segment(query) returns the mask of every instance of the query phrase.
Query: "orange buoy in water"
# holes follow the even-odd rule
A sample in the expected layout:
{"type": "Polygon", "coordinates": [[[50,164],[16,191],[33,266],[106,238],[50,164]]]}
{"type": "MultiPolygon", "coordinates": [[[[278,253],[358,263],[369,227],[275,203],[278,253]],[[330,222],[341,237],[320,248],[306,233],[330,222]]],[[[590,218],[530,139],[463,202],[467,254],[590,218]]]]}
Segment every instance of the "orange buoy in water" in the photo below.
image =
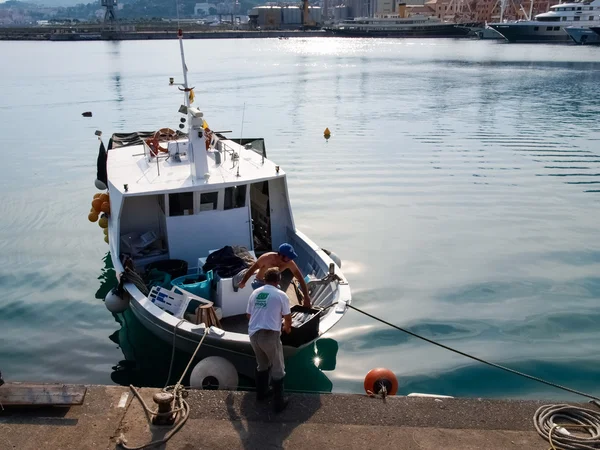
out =
{"type": "Polygon", "coordinates": [[[331,133],[329,129],[327,127],[324,131],[324,137],[327,141],[331,136],[331,133]]]}
{"type": "Polygon", "coordinates": [[[377,395],[382,394],[385,387],[385,395],[395,395],[398,388],[398,382],[396,377],[393,372],[388,369],[382,368],[376,368],[369,371],[364,380],[364,388],[367,394],[371,395],[373,394],[377,395]]]}
{"type": "Polygon", "coordinates": [[[109,202],[103,202],[101,206],[101,212],[108,214],[110,213],[110,206],[109,202]]]}

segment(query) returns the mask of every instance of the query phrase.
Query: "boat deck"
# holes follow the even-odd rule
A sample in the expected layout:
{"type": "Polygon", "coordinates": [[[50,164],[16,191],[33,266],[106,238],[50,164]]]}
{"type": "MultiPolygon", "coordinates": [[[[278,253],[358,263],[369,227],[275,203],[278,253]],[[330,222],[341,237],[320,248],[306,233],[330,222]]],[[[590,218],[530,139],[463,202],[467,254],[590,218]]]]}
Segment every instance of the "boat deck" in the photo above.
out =
{"type": "MultiPolygon", "coordinates": [[[[224,318],[221,321],[221,328],[227,331],[244,334],[248,334],[248,320],[245,314],[241,314],[224,318]]],[[[283,275],[282,280],[280,284],[281,288],[285,291],[289,298],[290,307],[297,305],[301,303],[299,299],[301,296],[297,290],[293,281],[293,277],[289,271],[285,271],[283,275]]]]}

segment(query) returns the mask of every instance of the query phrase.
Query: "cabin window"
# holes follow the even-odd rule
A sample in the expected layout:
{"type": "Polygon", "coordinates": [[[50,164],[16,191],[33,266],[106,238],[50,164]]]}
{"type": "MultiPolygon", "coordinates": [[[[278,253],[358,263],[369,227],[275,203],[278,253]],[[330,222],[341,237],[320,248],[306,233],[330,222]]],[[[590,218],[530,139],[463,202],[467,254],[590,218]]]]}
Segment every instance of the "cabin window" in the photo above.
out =
{"type": "Polygon", "coordinates": [[[594,20],[594,16],[589,16],[589,19],[587,20],[592,21],[594,20]]]}
{"type": "Polygon", "coordinates": [[[535,26],[534,29],[534,31],[539,31],[539,27],[537,26],[535,26]]]}
{"type": "Polygon", "coordinates": [[[551,27],[547,27],[546,30],[547,31],[552,31],[553,29],[553,27],[549,26],[551,27]]]}
{"type": "Polygon", "coordinates": [[[580,21],[580,16],[576,16],[572,19],[574,19],[574,21],[580,21]]]}
{"type": "Polygon", "coordinates": [[[554,31],[560,31],[560,27],[554,27],[554,31]]]}
{"type": "Polygon", "coordinates": [[[562,21],[566,21],[567,19],[567,17],[562,17],[562,21]]]}
{"type": "Polygon", "coordinates": [[[187,192],[183,193],[169,194],[169,216],[175,216],[192,215],[194,210],[193,205],[193,192],[187,192]]]}
{"type": "Polygon", "coordinates": [[[233,209],[237,208],[241,208],[245,206],[246,194],[246,184],[241,186],[236,186],[225,188],[224,209],[225,210],[233,209]]]}
{"type": "Polygon", "coordinates": [[[218,192],[213,192],[209,193],[202,193],[200,196],[200,211],[208,211],[217,209],[218,197],[218,192]]]}
{"type": "Polygon", "coordinates": [[[583,9],[581,7],[577,7],[577,11],[581,11],[583,9]]]}

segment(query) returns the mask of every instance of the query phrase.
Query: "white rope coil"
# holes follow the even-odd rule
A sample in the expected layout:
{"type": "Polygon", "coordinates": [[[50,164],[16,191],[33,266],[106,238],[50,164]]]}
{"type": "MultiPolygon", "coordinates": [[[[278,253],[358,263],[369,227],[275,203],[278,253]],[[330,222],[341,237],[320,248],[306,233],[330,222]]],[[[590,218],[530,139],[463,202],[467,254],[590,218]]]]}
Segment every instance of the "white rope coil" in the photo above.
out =
{"type": "Polygon", "coordinates": [[[542,405],[534,414],[534,425],[539,434],[550,443],[552,450],[596,450],[600,449],[600,412],[595,410],[588,409],[565,404],[558,404],[554,405],[542,405]]]}

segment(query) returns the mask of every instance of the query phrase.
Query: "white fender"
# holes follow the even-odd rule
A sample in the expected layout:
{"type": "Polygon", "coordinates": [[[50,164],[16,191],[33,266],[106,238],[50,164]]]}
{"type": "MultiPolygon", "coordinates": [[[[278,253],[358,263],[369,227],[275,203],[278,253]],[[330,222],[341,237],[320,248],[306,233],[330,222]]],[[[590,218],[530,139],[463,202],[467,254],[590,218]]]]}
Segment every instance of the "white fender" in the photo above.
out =
{"type": "Polygon", "coordinates": [[[96,179],[94,185],[95,183],[96,188],[100,190],[106,190],[107,188],[106,184],[100,180],[98,179],[96,179]]]}
{"type": "Polygon", "coordinates": [[[333,252],[323,248],[322,249],[333,261],[341,270],[342,265],[341,260],[338,255],[333,252]]]}
{"type": "Polygon", "coordinates": [[[194,388],[203,389],[236,390],[238,385],[238,373],[233,364],[225,358],[216,356],[210,356],[200,361],[194,368],[190,376],[190,386],[194,388]]]}
{"type": "Polygon", "coordinates": [[[105,305],[110,312],[115,313],[121,313],[125,311],[129,306],[129,299],[124,299],[117,295],[116,289],[112,289],[105,297],[105,305]]]}

